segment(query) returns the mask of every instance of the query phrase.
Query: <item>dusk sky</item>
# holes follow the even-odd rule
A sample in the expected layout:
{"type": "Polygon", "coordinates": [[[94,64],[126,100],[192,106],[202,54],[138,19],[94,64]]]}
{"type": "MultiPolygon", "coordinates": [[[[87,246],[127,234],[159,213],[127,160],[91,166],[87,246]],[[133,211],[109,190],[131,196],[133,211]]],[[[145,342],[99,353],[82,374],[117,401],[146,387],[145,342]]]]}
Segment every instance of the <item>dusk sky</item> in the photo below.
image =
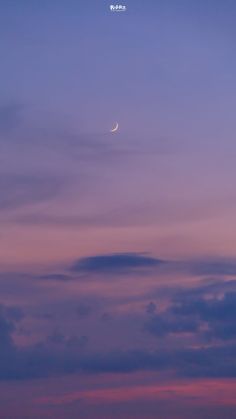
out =
{"type": "Polygon", "coordinates": [[[0,360],[0,419],[232,419],[236,417],[236,150],[236,24],[236,2],[232,0],[128,0],[118,3],[100,0],[0,0],[0,360]],[[126,5],[126,11],[111,12],[110,4],[126,5]],[[110,133],[117,122],[118,131],[110,133]]]}

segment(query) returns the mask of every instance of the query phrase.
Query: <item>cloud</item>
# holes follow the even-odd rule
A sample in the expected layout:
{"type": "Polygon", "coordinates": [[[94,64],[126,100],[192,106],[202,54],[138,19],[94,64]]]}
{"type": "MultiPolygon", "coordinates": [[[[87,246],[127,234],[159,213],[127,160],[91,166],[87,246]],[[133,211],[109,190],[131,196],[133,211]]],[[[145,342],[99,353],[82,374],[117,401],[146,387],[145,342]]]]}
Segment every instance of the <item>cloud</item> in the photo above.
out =
{"type": "Polygon", "coordinates": [[[173,334],[191,333],[196,335],[198,341],[202,342],[213,339],[222,340],[229,340],[236,339],[236,281],[210,281],[206,282],[205,286],[201,285],[194,288],[180,290],[174,295],[170,296],[170,300],[167,308],[163,311],[157,313],[153,311],[145,324],[145,330],[158,337],[164,337],[173,334]]]}
{"type": "Polygon", "coordinates": [[[164,349],[157,351],[138,350],[116,351],[101,353],[86,354],[77,351],[79,345],[86,344],[88,338],[82,338],[68,340],[66,345],[63,345],[63,350],[57,350],[51,346],[41,345],[33,346],[8,352],[7,356],[1,358],[0,365],[0,380],[13,379],[28,379],[37,378],[81,372],[97,374],[104,373],[126,373],[145,370],[168,371],[170,372],[174,370],[177,376],[188,377],[236,377],[236,368],[235,364],[236,346],[227,347],[227,351],[224,346],[218,347],[194,349],[164,349]]]}
{"type": "Polygon", "coordinates": [[[199,304],[191,289],[190,300],[185,293],[181,300],[172,299],[168,307],[163,311],[153,308],[149,314],[149,319],[145,326],[147,331],[161,339],[174,334],[180,338],[181,345],[171,345],[162,341],[157,350],[150,350],[141,348],[106,351],[89,350],[87,335],[66,334],[56,331],[37,343],[22,347],[17,346],[13,339],[14,334],[17,329],[17,324],[21,315],[13,308],[0,305],[0,380],[30,379],[75,373],[80,372],[96,374],[105,373],[126,373],[144,370],[168,372],[179,377],[236,377],[236,367],[235,363],[236,349],[236,342],[220,337],[216,325],[222,325],[221,331],[228,330],[228,326],[235,324],[235,295],[226,293],[219,301],[218,297],[212,297],[208,302],[202,294],[199,304]],[[209,332],[217,334],[217,338],[221,340],[216,344],[214,340],[204,344],[201,327],[201,321],[208,322],[209,332]],[[191,346],[190,339],[183,339],[183,333],[190,332],[198,335],[197,346],[191,346]]]}
{"type": "Polygon", "coordinates": [[[80,302],[77,307],[77,314],[79,318],[85,318],[89,316],[92,312],[93,311],[93,307],[90,305],[86,303],[82,302],[80,302]]]}
{"type": "Polygon", "coordinates": [[[236,366],[235,362],[236,350],[236,344],[225,347],[224,345],[210,347],[190,348],[183,348],[177,349],[168,347],[160,349],[156,351],[140,350],[113,351],[105,354],[94,354],[84,358],[81,361],[81,370],[85,372],[96,373],[126,373],[144,370],[171,372],[178,377],[236,377],[236,366]]]}
{"type": "Polygon", "coordinates": [[[67,281],[72,279],[72,277],[66,274],[58,273],[54,273],[56,274],[48,274],[37,276],[35,276],[36,279],[50,281],[57,281],[61,282],[67,281]]]}
{"type": "Polygon", "coordinates": [[[236,367],[235,363],[236,347],[234,344],[226,349],[224,346],[208,348],[192,349],[194,348],[184,349],[164,349],[156,351],[139,350],[113,351],[109,353],[101,354],[95,354],[82,358],[80,364],[80,369],[85,372],[94,373],[125,373],[143,370],[171,371],[176,370],[177,376],[190,377],[236,377],[236,367]]]}
{"type": "Polygon", "coordinates": [[[208,328],[204,333],[204,337],[211,339],[219,339],[223,340],[234,339],[236,338],[236,292],[227,292],[222,296],[207,299],[203,297],[190,299],[181,301],[172,307],[172,310],[175,316],[180,318],[180,320],[187,317],[190,318],[197,318],[202,322],[206,323],[208,328]]]}
{"type": "Polygon", "coordinates": [[[212,259],[194,262],[191,263],[191,269],[194,274],[201,276],[216,275],[223,276],[227,276],[236,275],[236,261],[234,260],[230,260],[219,258],[217,259],[212,259]]]}
{"type": "Polygon", "coordinates": [[[65,336],[61,333],[59,332],[55,332],[53,333],[47,337],[47,341],[48,343],[57,344],[64,344],[65,342],[65,336]]]}
{"type": "Polygon", "coordinates": [[[79,273],[102,274],[109,274],[124,273],[129,272],[135,270],[146,268],[156,268],[162,266],[165,262],[161,260],[144,254],[136,253],[113,253],[115,254],[99,255],[80,259],[73,264],[71,268],[71,271],[79,273]]]}
{"type": "Polygon", "coordinates": [[[66,344],[68,348],[72,348],[76,349],[81,348],[79,349],[84,349],[87,345],[89,339],[88,338],[86,335],[81,335],[83,336],[71,336],[67,339],[66,344]]]}
{"type": "Polygon", "coordinates": [[[78,354],[78,349],[84,350],[88,341],[87,336],[77,336],[73,335],[67,336],[56,332],[50,336],[44,341],[34,345],[30,345],[22,347],[18,347],[14,342],[12,335],[16,331],[15,323],[7,318],[5,306],[1,305],[0,310],[0,380],[4,380],[27,379],[45,377],[53,375],[79,371],[81,368],[80,351],[78,354]],[[55,344],[58,349],[55,349],[55,344]]]}
{"type": "MultiPolygon", "coordinates": [[[[88,342],[88,337],[84,335],[80,336],[73,335],[67,336],[66,336],[59,332],[55,332],[53,333],[47,337],[46,342],[50,344],[57,345],[63,345],[65,349],[66,348],[75,349],[84,349],[86,346],[88,342]]],[[[44,346],[44,343],[42,343],[42,346],[44,346]]]]}
{"type": "Polygon", "coordinates": [[[199,298],[185,299],[176,304],[172,309],[175,315],[179,314],[182,315],[199,315],[202,319],[207,321],[216,320],[226,321],[236,318],[236,292],[228,292],[223,295],[224,296],[205,299],[206,298],[199,298]]]}
{"type": "Polygon", "coordinates": [[[21,308],[17,306],[10,306],[5,308],[6,317],[10,320],[16,322],[18,322],[22,320],[25,316],[25,314],[21,308]]]}
{"type": "Polygon", "coordinates": [[[105,312],[101,314],[100,320],[103,322],[108,322],[112,320],[113,318],[112,314],[108,313],[110,312],[105,312]]]}
{"type": "Polygon", "coordinates": [[[144,328],[152,334],[159,337],[163,337],[169,334],[173,333],[178,334],[189,333],[193,333],[198,331],[199,325],[197,321],[193,318],[183,317],[183,318],[171,316],[170,317],[169,312],[162,315],[156,315],[150,318],[146,324],[144,328]]]}
{"type": "MultiPolygon", "coordinates": [[[[81,296],[79,300],[77,295],[61,301],[44,303],[44,312],[54,312],[53,322],[44,321],[46,336],[41,335],[43,330],[40,325],[40,338],[37,344],[29,344],[21,347],[16,344],[22,327],[29,331],[29,325],[24,324],[24,312],[20,307],[0,305],[0,379],[25,379],[67,374],[81,371],[88,373],[128,372],[142,370],[155,370],[182,376],[197,376],[236,377],[235,359],[236,353],[236,280],[221,280],[217,278],[190,282],[188,287],[177,287],[161,286],[137,297],[132,295],[116,299],[98,298],[91,294],[81,296]],[[129,304],[129,312],[113,310],[113,303],[119,306],[120,302],[129,304]],[[138,332],[142,344],[132,349],[133,336],[131,331],[138,332]],[[99,316],[91,316],[88,322],[79,322],[79,333],[77,333],[78,323],[75,313],[81,318],[87,318],[96,309],[99,316]],[[114,316],[111,322],[102,323],[101,320],[110,320],[109,314],[101,317],[102,313],[111,311],[114,316]],[[89,344],[94,340],[102,343],[98,350],[89,344]],[[135,313],[131,313],[134,301],[142,304],[135,304],[135,313]],[[119,334],[113,343],[114,332],[119,334]],[[126,338],[130,332],[131,340],[126,338]],[[58,332],[57,326],[63,332],[58,332]],[[113,350],[116,344],[118,350],[113,350]],[[67,320],[70,325],[68,330],[67,320]]],[[[98,256],[99,264],[94,257],[80,259],[79,269],[68,274],[75,278],[78,272],[99,273],[136,273],[147,267],[155,268],[173,264],[144,254],[133,253],[98,256]]],[[[5,280],[12,295],[11,275],[1,274],[1,281],[5,280]]],[[[44,287],[44,282],[31,281],[43,290],[43,299],[48,291],[48,286],[44,287]]],[[[55,288],[62,282],[62,290],[64,295],[64,278],[56,278],[60,273],[51,276],[57,281],[55,288]]],[[[17,286],[22,288],[22,277],[25,281],[25,275],[18,274],[16,278],[17,286]]],[[[31,280],[35,279],[36,275],[27,275],[27,290],[31,280]]],[[[32,336],[37,336],[39,331],[32,328],[32,336]]],[[[29,305],[27,312],[27,317],[32,309],[29,305]]]]}
{"type": "Polygon", "coordinates": [[[146,307],[146,312],[149,314],[154,314],[157,308],[156,304],[152,302],[150,302],[146,307]]]}
{"type": "Polygon", "coordinates": [[[2,305],[0,307],[0,355],[3,351],[5,354],[5,351],[13,349],[12,333],[15,329],[14,323],[10,320],[8,318],[6,314],[7,309],[2,305]]]}
{"type": "Polygon", "coordinates": [[[175,261],[167,260],[163,260],[159,258],[148,255],[148,253],[139,253],[131,252],[129,253],[116,253],[91,256],[75,261],[70,268],[70,272],[86,275],[87,274],[123,274],[143,272],[146,274],[149,272],[156,272],[161,270],[162,274],[168,273],[171,274],[194,275],[200,277],[214,276],[215,278],[220,277],[219,278],[236,275],[236,262],[233,260],[227,260],[220,258],[200,260],[185,260],[175,261]]]}
{"type": "Polygon", "coordinates": [[[0,174],[0,188],[1,192],[0,199],[0,210],[14,210],[21,207],[45,201],[50,200],[56,196],[61,190],[64,183],[61,178],[47,175],[25,174],[0,174]]]}
{"type": "Polygon", "coordinates": [[[131,252],[129,253],[117,253],[91,256],[75,261],[70,269],[71,271],[83,274],[90,273],[104,274],[127,273],[129,272],[147,269],[153,269],[153,270],[162,268],[162,274],[164,272],[188,275],[189,274],[201,277],[213,276],[218,277],[231,276],[236,275],[236,261],[232,260],[227,260],[220,258],[200,260],[192,261],[193,260],[177,261],[164,260],[151,256],[146,253],[139,253],[131,252]]]}

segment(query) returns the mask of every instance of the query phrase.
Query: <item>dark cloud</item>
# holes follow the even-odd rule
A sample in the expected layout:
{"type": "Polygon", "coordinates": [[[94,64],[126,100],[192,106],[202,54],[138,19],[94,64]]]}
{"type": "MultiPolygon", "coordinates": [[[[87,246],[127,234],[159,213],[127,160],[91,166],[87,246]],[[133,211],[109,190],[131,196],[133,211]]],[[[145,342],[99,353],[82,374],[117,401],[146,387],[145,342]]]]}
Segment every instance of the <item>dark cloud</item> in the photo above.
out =
{"type": "Polygon", "coordinates": [[[146,253],[132,253],[118,253],[90,256],[83,259],[80,259],[73,264],[71,268],[71,271],[83,274],[90,273],[107,273],[112,274],[133,271],[152,269],[153,270],[162,268],[162,273],[173,273],[187,275],[189,274],[201,277],[212,277],[219,278],[236,275],[236,262],[233,260],[225,260],[221,258],[200,260],[194,261],[189,260],[183,261],[178,261],[164,260],[151,256],[146,253]]]}
{"type": "Polygon", "coordinates": [[[49,274],[37,276],[35,278],[40,280],[53,281],[67,281],[72,279],[72,277],[68,275],[64,274],[63,274],[57,273],[59,274],[49,274]]]}
{"type": "Polygon", "coordinates": [[[13,347],[12,333],[15,329],[15,326],[13,322],[7,317],[6,312],[7,311],[4,306],[0,305],[0,354],[2,353],[1,352],[7,350],[11,350],[13,347]]]}
{"type": "Polygon", "coordinates": [[[22,320],[25,316],[25,314],[23,310],[19,307],[15,306],[9,306],[11,307],[6,307],[5,310],[6,317],[10,320],[17,322],[22,320]]]}
{"type": "Polygon", "coordinates": [[[76,336],[74,335],[66,336],[58,332],[55,332],[43,341],[36,344],[23,347],[18,347],[14,342],[12,336],[16,329],[15,324],[7,319],[4,306],[0,306],[0,380],[30,379],[35,378],[45,377],[57,374],[70,373],[81,370],[81,365],[80,350],[85,350],[88,340],[87,336],[76,336]]]}
{"type": "Polygon", "coordinates": [[[101,315],[100,320],[103,322],[107,322],[112,320],[113,318],[113,317],[110,313],[106,312],[105,312],[101,315]]]}
{"type": "Polygon", "coordinates": [[[157,307],[155,303],[151,302],[146,306],[146,312],[149,314],[154,314],[156,310],[157,307]]]}
{"type": "Polygon", "coordinates": [[[101,354],[94,354],[83,359],[82,368],[84,371],[94,373],[110,373],[131,372],[139,370],[162,369],[164,365],[163,360],[164,362],[165,355],[161,353],[155,352],[151,352],[143,350],[132,350],[124,351],[120,350],[118,351],[113,351],[109,353],[101,354]]]}
{"type": "MultiPolygon", "coordinates": [[[[84,335],[80,336],[73,335],[67,336],[59,332],[55,332],[53,333],[47,337],[46,342],[50,344],[57,345],[62,345],[66,348],[77,349],[81,349],[85,348],[88,342],[88,337],[84,335]]],[[[42,343],[42,346],[44,346],[44,343],[42,343]]]]}
{"type": "Polygon", "coordinates": [[[224,346],[207,348],[193,349],[171,349],[167,348],[163,350],[155,351],[138,350],[116,351],[104,354],[94,354],[81,359],[80,369],[85,372],[96,373],[124,373],[142,370],[175,371],[178,377],[236,377],[236,363],[235,365],[236,345],[226,348],[224,346]]]}
{"type": "Polygon", "coordinates": [[[53,320],[54,317],[52,313],[47,312],[45,313],[37,313],[32,316],[33,317],[37,319],[53,320]]]}
{"type": "Polygon", "coordinates": [[[79,273],[103,274],[107,273],[109,274],[124,273],[135,270],[145,268],[149,268],[158,267],[164,264],[165,262],[156,258],[148,256],[144,254],[136,253],[116,253],[112,254],[102,255],[93,256],[81,259],[75,262],[71,268],[71,271],[79,273]]]}
{"type": "MultiPolygon", "coordinates": [[[[8,320],[6,307],[0,306],[0,380],[30,379],[81,372],[97,374],[102,373],[125,373],[145,370],[170,372],[178,377],[236,377],[236,366],[235,362],[236,350],[236,344],[227,342],[223,344],[200,345],[196,348],[184,343],[179,349],[172,345],[163,346],[154,352],[146,349],[120,350],[106,352],[87,351],[88,337],[85,335],[66,335],[56,331],[38,344],[19,347],[15,344],[12,337],[16,329],[15,322],[8,320]]],[[[177,320],[167,318],[163,322],[163,314],[158,313],[152,316],[153,332],[160,337],[167,333],[180,333],[193,329],[191,325],[191,318],[181,323],[177,320]]],[[[226,302],[231,301],[231,297],[225,297],[226,302]]],[[[169,308],[169,316],[171,311],[169,308]]]]}
{"type": "Polygon", "coordinates": [[[191,269],[192,273],[193,273],[200,276],[213,276],[217,275],[222,276],[227,276],[236,275],[236,261],[232,260],[226,260],[219,258],[217,259],[213,259],[194,262],[191,263],[191,269]]]}
{"type": "Polygon", "coordinates": [[[159,315],[155,315],[148,320],[145,325],[146,330],[152,334],[159,337],[163,337],[169,334],[173,333],[177,334],[188,333],[193,333],[198,331],[199,325],[198,321],[191,317],[183,317],[181,318],[176,316],[171,316],[169,312],[165,312],[164,314],[159,315]]]}
{"type": "MultiPolygon", "coordinates": [[[[138,327],[140,333],[144,333],[143,328],[143,322],[146,336],[142,342],[147,345],[144,349],[140,347],[133,350],[121,350],[124,343],[121,330],[121,338],[118,351],[109,351],[112,336],[103,334],[105,350],[100,348],[98,353],[95,347],[91,348],[89,338],[91,329],[87,329],[87,323],[79,323],[84,329],[65,332],[64,317],[61,325],[56,324],[54,333],[47,332],[48,336],[37,344],[19,347],[15,340],[21,331],[21,320],[24,320],[25,313],[19,306],[0,306],[0,379],[23,379],[36,378],[82,371],[92,373],[125,372],[143,370],[154,370],[166,372],[186,377],[236,377],[236,280],[219,280],[217,276],[216,279],[199,280],[189,284],[189,288],[169,287],[156,289],[145,308],[146,312],[138,316],[134,316],[127,327],[138,327]],[[158,351],[149,351],[149,340],[152,336],[156,337],[158,351]],[[58,332],[57,325],[63,332],[58,332]],[[158,304],[161,300],[165,304],[158,304]]],[[[110,272],[127,272],[148,266],[159,266],[157,261],[162,264],[159,260],[142,254],[128,253],[117,259],[113,260],[113,255],[107,255],[97,264],[89,265],[90,258],[85,259],[87,269],[100,273],[106,269],[110,272]],[[124,257],[128,256],[128,263],[124,257]]],[[[103,327],[100,320],[110,320],[110,315],[105,314],[101,317],[105,310],[111,310],[111,300],[108,306],[103,304],[105,300],[92,297],[80,299],[76,298],[69,301],[70,313],[75,317],[75,311],[82,318],[88,316],[96,310],[98,311],[97,323],[92,324],[93,329],[97,325],[104,329],[111,330],[112,322],[103,327]]],[[[68,301],[60,303],[59,313],[65,312],[63,307],[68,307],[68,301]]],[[[128,324],[127,314],[121,314],[123,324],[128,324]]],[[[50,313],[52,306],[50,302],[50,309],[45,308],[45,313],[50,313]]],[[[18,274],[17,283],[23,276],[18,274]]],[[[48,327],[53,327],[52,322],[48,322],[48,327]]],[[[2,275],[9,282],[10,277],[2,275]]],[[[120,314],[114,318],[119,320],[120,314]]],[[[75,321],[76,329],[79,322],[75,321]]],[[[127,296],[127,303],[131,297],[127,296]]]]}
{"type": "Polygon", "coordinates": [[[176,317],[179,317],[180,321],[184,318],[197,318],[202,322],[206,323],[208,327],[207,331],[204,333],[205,337],[210,338],[222,339],[224,340],[236,338],[236,292],[226,292],[225,294],[214,298],[209,298],[207,299],[203,297],[199,298],[185,299],[176,304],[172,307],[172,311],[176,317]]]}
{"type": "Polygon", "coordinates": [[[79,318],[85,318],[89,316],[92,312],[93,311],[93,307],[89,304],[82,302],[80,302],[77,307],[77,314],[79,318]]]}
{"type": "Polygon", "coordinates": [[[70,348],[79,349],[77,348],[84,349],[87,345],[89,340],[87,336],[85,335],[81,336],[71,336],[67,339],[66,344],[67,347],[70,348]]]}
{"type": "Polygon", "coordinates": [[[181,301],[172,308],[173,314],[190,315],[199,315],[203,320],[208,321],[215,320],[228,321],[235,317],[236,320],[236,292],[227,292],[222,296],[215,298],[211,298],[207,299],[203,298],[190,299],[181,301]]]}
{"type": "Polygon", "coordinates": [[[153,352],[142,350],[116,351],[105,353],[98,353],[87,355],[81,352],[77,352],[77,347],[87,343],[87,338],[73,339],[67,341],[67,345],[63,346],[63,350],[50,349],[43,344],[30,347],[12,352],[8,352],[8,356],[1,359],[0,368],[0,379],[26,379],[46,377],[55,375],[74,373],[81,371],[94,374],[101,373],[126,373],[144,370],[171,371],[175,370],[177,376],[188,377],[236,377],[236,368],[235,364],[236,346],[228,348],[220,347],[179,350],[161,350],[153,352]]]}
{"type": "Polygon", "coordinates": [[[55,332],[53,333],[47,337],[47,342],[54,344],[64,344],[65,342],[65,337],[62,333],[58,332],[55,332]]]}
{"type": "Polygon", "coordinates": [[[204,342],[205,339],[210,340],[214,339],[221,340],[229,340],[236,339],[236,281],[209,281],[204,285],[188,289],[180,290],[174,295],[170,295],[170,299],[168,307],[163,311],[158,313],[152,312],[148,320],[145,324],[145,329],[155,336],[164,337],[170,334],[176,334],[191,333],[195,334],[200,342],[204,342]]]}

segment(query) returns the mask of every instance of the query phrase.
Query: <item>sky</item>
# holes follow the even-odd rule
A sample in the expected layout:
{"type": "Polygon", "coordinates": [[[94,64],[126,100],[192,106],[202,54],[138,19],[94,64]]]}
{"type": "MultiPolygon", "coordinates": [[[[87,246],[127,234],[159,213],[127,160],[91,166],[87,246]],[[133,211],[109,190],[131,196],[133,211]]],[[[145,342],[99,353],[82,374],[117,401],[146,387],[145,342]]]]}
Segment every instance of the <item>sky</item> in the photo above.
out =
{"type": "Polygon", "coordinates": [[[236,417],[236,266],[235,123],[236,89],[235,27],[236,5],[233,0],[130,0],[111,4],[126,5],[126,11],[117,13],[110,10],[111,1],[95,0],[1,0],[0,10],[0,205],[0,418],[5,419],[155,419],[232,419],[236,417]],[[117,122],[120,126],[115,133],[110,132],[117,122]]]}

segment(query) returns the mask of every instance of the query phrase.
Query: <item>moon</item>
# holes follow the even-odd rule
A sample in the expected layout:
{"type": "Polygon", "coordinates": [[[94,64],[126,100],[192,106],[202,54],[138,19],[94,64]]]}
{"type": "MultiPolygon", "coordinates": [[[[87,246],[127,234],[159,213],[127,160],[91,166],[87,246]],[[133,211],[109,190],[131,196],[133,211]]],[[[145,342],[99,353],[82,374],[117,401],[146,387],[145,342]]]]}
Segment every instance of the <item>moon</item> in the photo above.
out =
{"type": "Polygon", "coordinates": [[[118,122],[116,122],[115,126],[109,131],[112,133],[113,133],[117,131],[119,126],[118,122]]]}

